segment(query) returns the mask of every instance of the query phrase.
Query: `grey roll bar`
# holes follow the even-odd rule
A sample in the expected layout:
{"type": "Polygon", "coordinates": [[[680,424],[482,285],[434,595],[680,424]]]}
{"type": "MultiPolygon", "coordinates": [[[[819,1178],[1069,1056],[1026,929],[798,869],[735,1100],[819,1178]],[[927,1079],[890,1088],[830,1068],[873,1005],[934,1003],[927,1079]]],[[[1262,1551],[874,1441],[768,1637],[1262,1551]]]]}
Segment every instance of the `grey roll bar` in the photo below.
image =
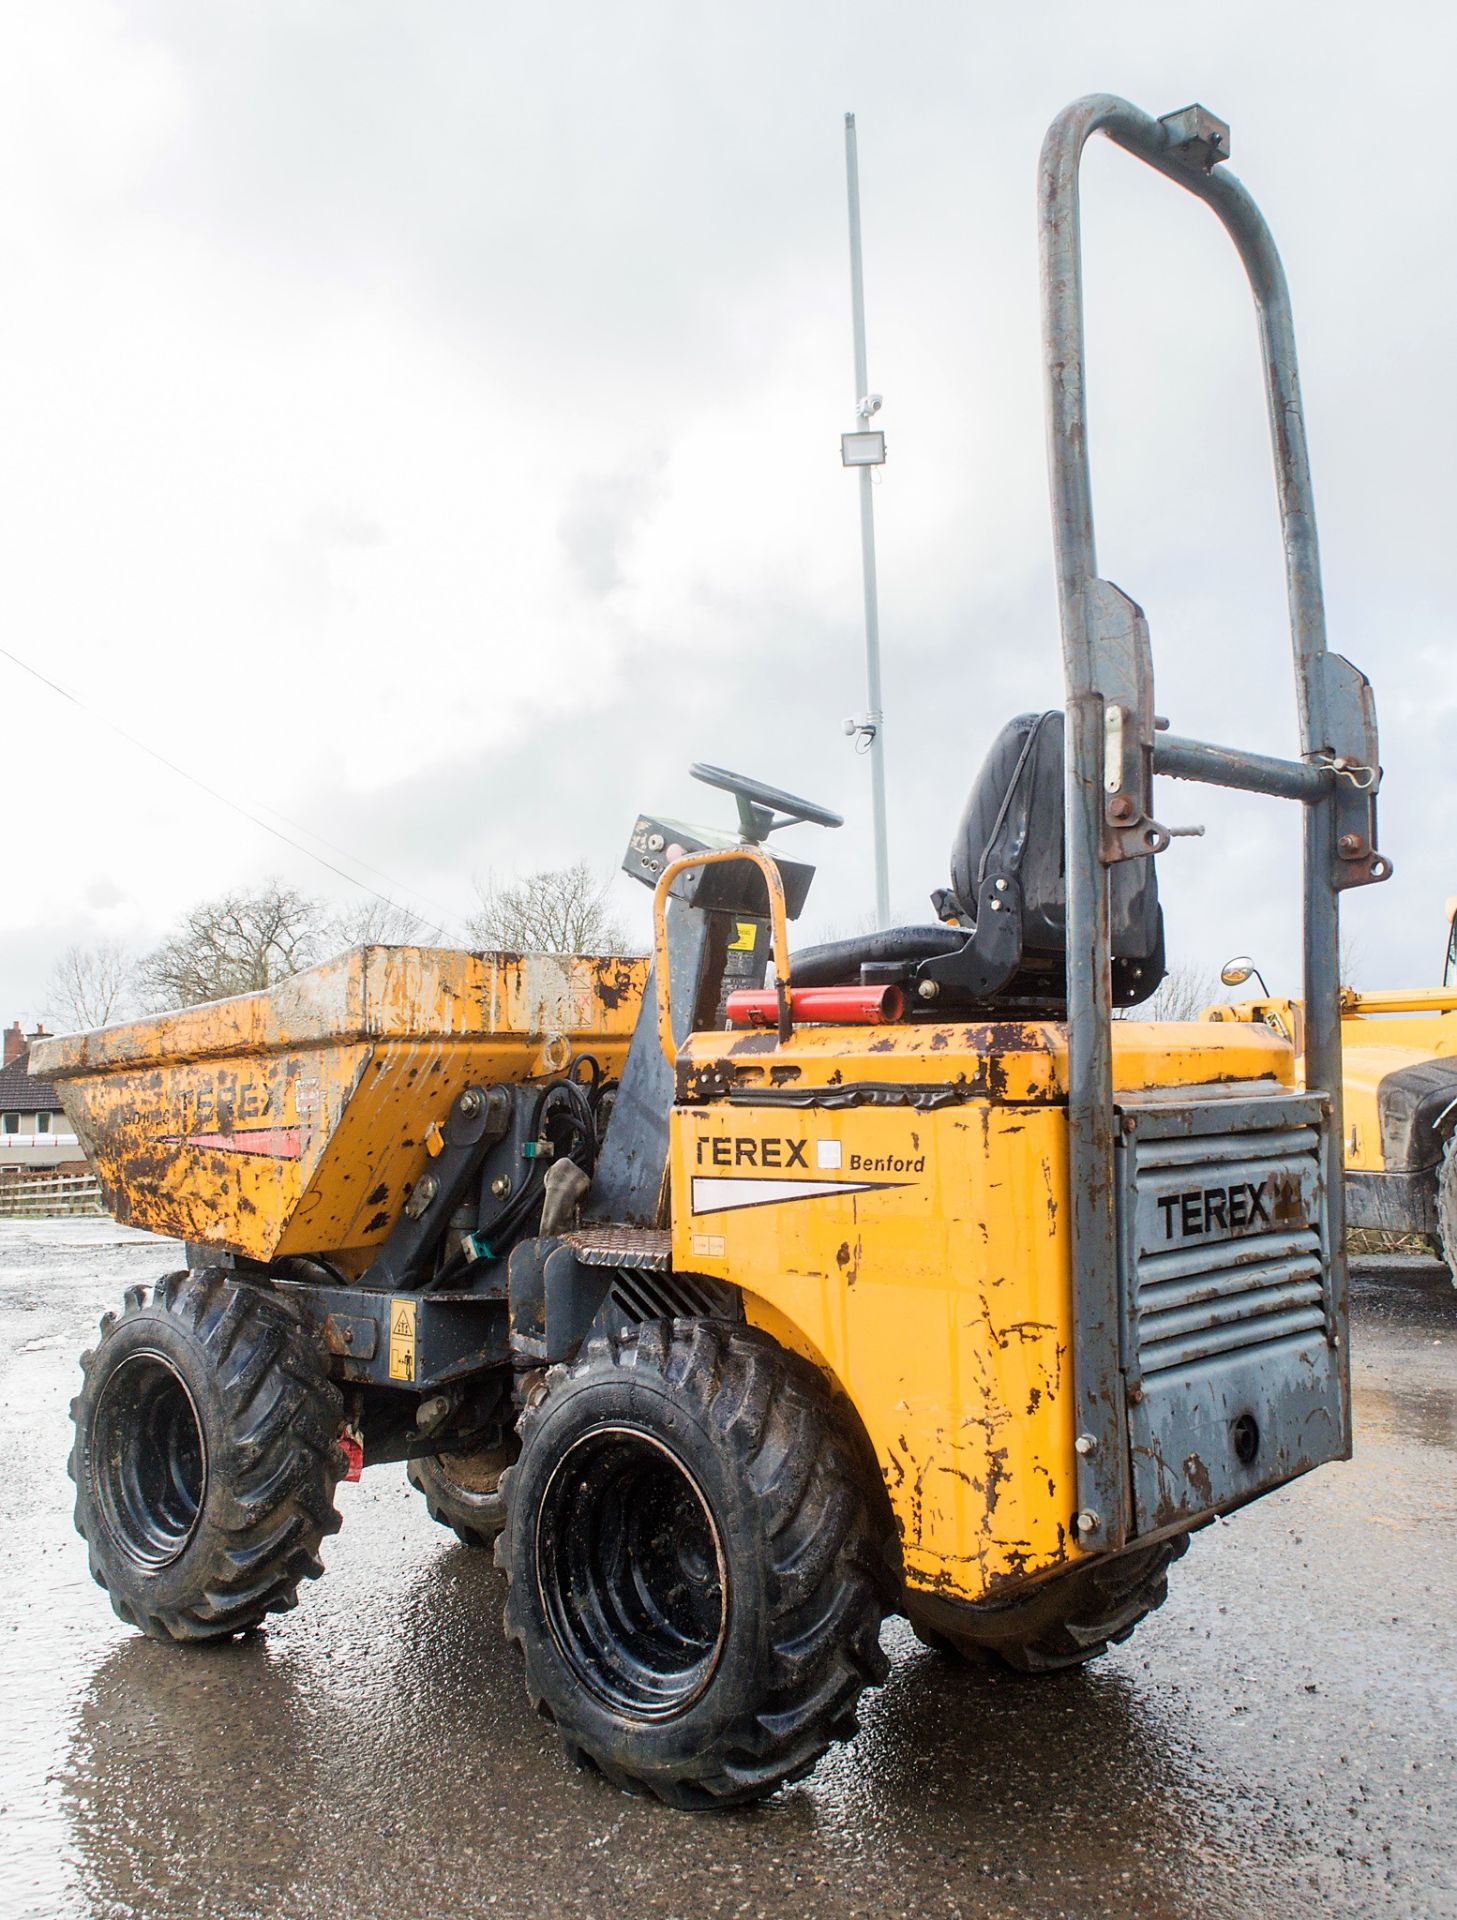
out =
{"type": "Polygon", "coordinates": [[[1294,798],[1303,804],[1305,1069],[1307,1084],[1326,1104],[1323,1180],[1332,1292],[1343,1314],[1347,1283],[1343,1238],[1338,892],[1389,878],[1391,866],[1376,850],[1375,796],[1380,777],[1374,702],[1365,676],[1327,648],[1318,545],[1290,302],[1280,255],[1255,201],[1227,170],[1229,127],[1197,104],[1156,120],[1114,95],[1089,95],[1066,108],[1048,130],[1040,161],[1040,245],[1049,462],[1066,690],[1066,768],[1069,1172],[1075,1309],[1079,1538],[1085,1546],[1112,1549],[1125,1543],[1129,1521],[1126,1424],[1120,1369],[1108,867],[1121,859],[1154,857],[1168,844],[1169,834],[1152,815],[1152,773],[1294,798]],[[1257,311],[1283,539],[1301,755],[1293,761],[1156,733],[1151,650],[1142,609],[1097,574],[1087,433],[1079,198],[1080,157],[1094,132],[1105,136],[1208,204],[1227,230],[1246,268],[1257,311]]]}

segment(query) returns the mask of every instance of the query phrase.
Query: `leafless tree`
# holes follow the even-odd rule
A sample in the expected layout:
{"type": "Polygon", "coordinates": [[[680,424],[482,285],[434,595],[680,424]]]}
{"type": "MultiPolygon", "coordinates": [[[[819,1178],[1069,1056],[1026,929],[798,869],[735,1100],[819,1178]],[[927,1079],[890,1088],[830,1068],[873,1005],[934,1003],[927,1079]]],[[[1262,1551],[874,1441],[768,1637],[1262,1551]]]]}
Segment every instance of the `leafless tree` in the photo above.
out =
{"type": "Polygon", "coordinates": [[[126,1014],[133,992],[133,961],[120,943],[105,940],[92,947],[68,946],[53,968],[48,987],[48,1013],[62,1030],[82,1031],[100,1027],[126,1014]]]}
{"type": "Polygon", "coordinates": [[[1160,986],[1149,1000],[1129,1011],[1128,1017],[1136,1020],[1189,1021],[1198,1019],[1204,1008],[1230,996],[1230,990],[1222,988],[1211,971],[1202,966],[1185,962],[1177,962],[1169,967],[1160,986]]]}
{"type": "Polygon", "coordinates": [[[1364,967],[1364,955],[1361,945],[1344,927],[1339,936],[1339,979],[1344,988],[1354,988],[1357,975],[1364,967]]]}
{"type": "Polygon", "coordinates": [[[439,939],[440,930],[401,905],[378,897],[365,897],[351,907],[340,909],[332,916],[328,935],[336,949],[342,950],[359,945],[409,945],[426,944],[432,937],[439,939]]]}
{"type": "Polygon", "coordinates": [[[271,879],[255,889],[228,894],[190,909],[174,932],[138,964],[137,977],[139,996],[150,1009],[159,1011],[263,989],[319,961],[333,949],[329,911],[325,905],[271,879]]]}
{"type": "Polygon", "coordinates": [[[605,903],[609,879],[598,875],[584,862],[564,868],[538,871],[516,881],[498,882],[492,877],[476,882],[481,907],[466,923],[473,942],[481,947],[503,951],[569,954],[625,953],[633,948],[605,903]]]}

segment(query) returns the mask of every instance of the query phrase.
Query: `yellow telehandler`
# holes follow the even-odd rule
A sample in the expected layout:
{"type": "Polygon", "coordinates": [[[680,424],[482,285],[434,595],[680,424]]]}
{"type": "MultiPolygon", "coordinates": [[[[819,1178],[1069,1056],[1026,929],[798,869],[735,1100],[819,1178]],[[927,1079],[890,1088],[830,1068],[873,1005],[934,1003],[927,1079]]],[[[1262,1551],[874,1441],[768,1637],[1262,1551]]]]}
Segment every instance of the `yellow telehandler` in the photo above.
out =
{"type": "Polygon", "coordinates": [[[808,1773],[885,1670],[879,1630],[896,1609],[946,1655],[1043,1673],[1084,1663],[1133,1631],[1197,1528],[1350,1449],[1337,956],[1339,892],[1387,876],[1375,839],[1376,726],[1366,679],[1327,647],[1288,292],[1261,214],[1227,169],[1228,127],[1199,106],[1157,119],[1105,94],[1078,101],[1053,123],[1041,156],[1041,245],[1050,460],[1065,683],[1062,708],[1016,718],[997,736],[956,829],[936,920],[791,953],[812,867],[765,844],[791,824],[840,825],[829,810],[714,766],[693,771],[734,800],[738,831],[715,834],[645,813],[632,828],[625,869],[654,890],[654,963],[364,948],[266,993],[36,1046],[33,1068],[57,1084],[118,1217],[188,1241],[187,1269],[128,1295],[83,1360],[71,1468],[92,1570],[122,1617],[158,1639],[213,1641],[253,1627],[315,1574],[345,1467],[407,1460],[439,1519],[495,1547],[529,1692],[577,1760],[680,1808],[744,1803],[808,1773]],[[1082,149],[1099,132],[1205,203],[1231,234],[1255,292],[1286,559],[1301,741],[1288,760],[1169,734],[1156,719],[1149,632],[1139,607],[1096,573],[1086,430],[1078,190],[1082,149]],[[1165,964],[1154,861],[1170,838],[1153,813],[1154,772],[1289,797],[1304,813],[1305,1084],[1296,1086],[1292,1044],[1259,1023],[1114,1021],[1155,992],[1165,964]]]}
{"type": "MultiPolygon", "coordinates": [[[[1343,1071],[1343,1143],[1347,1226],[1424,1239],[1434,1244],[1457,1283],[1457,900],[1448,901],[1443,987],[1367,992],[1343,987],[1340,998],[1343,1071]]],[[[1259,1023],[1292,1040],[1299,1056],[1304,1031],[1300,1001],[1265,993],[1261,996],[1205,1009],[1205,1019],[1259,1023]]],[[[1261,978],[1252,961],[1242,955],[1222,968],[1221,981],[1230,987],[1261,978]]]]}

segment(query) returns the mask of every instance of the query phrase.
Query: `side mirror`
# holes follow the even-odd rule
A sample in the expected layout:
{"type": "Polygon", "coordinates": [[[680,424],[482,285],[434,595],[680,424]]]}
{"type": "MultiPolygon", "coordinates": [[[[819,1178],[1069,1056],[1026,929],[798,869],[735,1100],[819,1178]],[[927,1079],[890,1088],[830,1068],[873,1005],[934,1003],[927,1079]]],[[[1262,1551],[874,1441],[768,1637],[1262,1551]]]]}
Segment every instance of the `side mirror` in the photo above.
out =
{"type": "Polygon", "coordinates": [[[1249,954],[1236,954],[1232,960],[1227,960],[1219,970],[1219,978],[1225,987],[1240,987],[1254,976],[1265,993],[1270,993],[1249,954]]]}

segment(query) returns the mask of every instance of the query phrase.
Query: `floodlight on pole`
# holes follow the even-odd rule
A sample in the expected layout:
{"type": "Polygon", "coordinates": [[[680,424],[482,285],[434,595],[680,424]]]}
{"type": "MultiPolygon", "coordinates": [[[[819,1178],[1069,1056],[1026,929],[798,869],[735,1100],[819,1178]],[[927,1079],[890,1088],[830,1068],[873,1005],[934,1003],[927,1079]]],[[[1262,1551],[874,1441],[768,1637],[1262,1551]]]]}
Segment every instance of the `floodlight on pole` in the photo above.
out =
{"type": "Polygon", "coordinates": [[[868,711],[845,722],[845,729],[870,760],[874,847],[875,915],[877,928],[885,929],[890,921],[887,824],[884,767],[884,718],[882,702],[872,484],[874,468],[885,463],[885,433],[868,425],[882,403],[880,394],[869,392],[866,344],[856,128],[854,113],[845,113],[845,126],[855,378],[855,427],[841,438],[842,465],[859,470],[859,482],[868,711]]]}

